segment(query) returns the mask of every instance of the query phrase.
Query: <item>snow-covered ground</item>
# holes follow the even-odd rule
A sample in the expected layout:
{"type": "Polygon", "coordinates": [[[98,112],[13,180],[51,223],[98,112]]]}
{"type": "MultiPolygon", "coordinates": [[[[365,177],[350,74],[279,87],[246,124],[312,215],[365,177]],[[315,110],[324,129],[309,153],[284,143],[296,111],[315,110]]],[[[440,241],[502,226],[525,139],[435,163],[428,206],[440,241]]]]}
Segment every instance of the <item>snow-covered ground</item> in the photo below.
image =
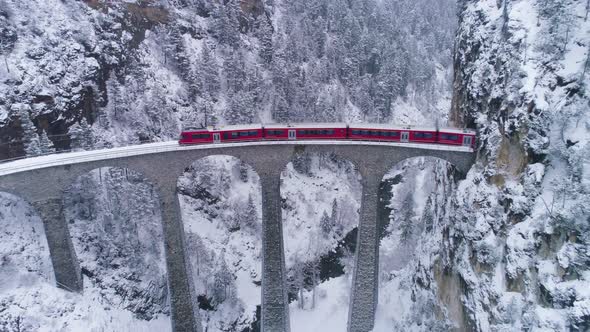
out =
{"type": "Polygon", "coordinates": [[[84,275],[89,279],[92,286],[98,289],[100,294],[116,308],[125,309],[146,320],[150,320],[155,316],[169,313],[168,291],[163,232],[159,201],[155,188],[139,174],[129,170],[117,168],[101,168],[90,172],[80,177],[64,194],[64,212],[74,247],[84,275]]]}
{"type": "Polygon", "coordinates": [[[89,278],[84,280],[85,287],[83,295],[61,290],[55,286],[52,267],[42,222],[28,204],[11,195],[0,193],[0,273],[0,331],[37,331],[41,332],[60,331],[89,331],[93,332],[106,331],[171,331],[170,318],[166,315],[156,315],[149,321],[139,319],[131,312],[114,304],[110,298],[110,292],[98,287],[89,278]]]}
{"type": "Polygon", "coordinates": [[[261,227],[262,221],[260,184],[258,175],[250,167],[231,157],[223,156],[213,156],[196,161],[178,182],[179,193],[187,248],[192,269],[194,286],[199,298],[203,325],[209,332],[226,331],[242,331],[256,321],[256,307],[261,305],[261,227]]]}
{"type": "Polygon", "coordinates": [[[345,252],[333,262],[327,263],[329,268],[343,271],[330,276],[321,274],[321,258],[335,252],[338,246],[351,231],[358,227],[361,189],[360,176],[351,163],[341,160],[329,155],[306,154],[288,164],[282,174],[281,195],[283,202],[283,223],[284,241],[286,265],[288,273],[289,292],[297,298],[290,304],[291,316],[291,327],[293,331],[340,331],[346,328],[354,252],[345,252]]]}

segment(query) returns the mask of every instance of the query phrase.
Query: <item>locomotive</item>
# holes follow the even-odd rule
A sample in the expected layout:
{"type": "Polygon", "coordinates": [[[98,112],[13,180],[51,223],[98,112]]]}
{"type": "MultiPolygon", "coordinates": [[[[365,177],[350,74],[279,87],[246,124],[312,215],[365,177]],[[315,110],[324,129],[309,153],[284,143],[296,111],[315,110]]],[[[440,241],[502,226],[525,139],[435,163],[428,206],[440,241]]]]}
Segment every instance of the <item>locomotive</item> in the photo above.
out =
{"type": "Polygon", "coordinates": [[[450,128],[423,128],[411,126],[395,126],[383,124],[355,124],[333,123],[302,123],[300,124],[235,125],[216,128],[212,127],[204,128],[187,128],[181,132],[179,144],[183,145],[198,144],[208,144],[230,142],[271,141],[314,140],[337,140],[418,143],[440,144],[454,146],[464,146],[475,148],[476,134],[474,130],[450,128]]]}

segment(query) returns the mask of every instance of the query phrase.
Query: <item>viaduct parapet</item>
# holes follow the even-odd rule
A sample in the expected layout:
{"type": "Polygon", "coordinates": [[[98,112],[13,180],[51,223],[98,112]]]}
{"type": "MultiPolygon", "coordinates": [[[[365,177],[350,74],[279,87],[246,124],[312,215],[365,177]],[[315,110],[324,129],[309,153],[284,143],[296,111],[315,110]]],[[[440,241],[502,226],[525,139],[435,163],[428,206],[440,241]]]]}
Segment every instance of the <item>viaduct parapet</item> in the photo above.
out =
{"type": "MultiPolygon", "coordinates": [[[[280,198],[280,175],[288,163],[301,153],[331,153],[354,164],[362,177],[362,196],[357,247],[349,311],[348,332],[368,332],[373,328],[378,296],[378,261],[379,243],[377,219],[378,189],[384,175],[393,167],[405,159],[416,157],[435,157],[451,162],[461,173],[466,173],[475,161],[475,153],[462,149],[434,149],[386,144],[366,144],[362,142],[343,144],[328,144],[320,142],[291,142],[283,144],[260,144],[229,145],[213,145],[208,148],[192,149],[188,148],[137,154],[109,154],[107,149],[103,159],[82,158],[55,165],[22,171],[0,176],[0,191],[9,193],[24,199],[32,205],[43,220],[58,287],[82,293],[83,288],[81,271],[63,212],[63,194],[80,176],[97,168],[108,167],[128,168],[141,174],[158,189],[162,216],[171,302],[173,331],[202,331],[195,291],[191,281],[192,274],[184,240],[184,232],[177,195],[177,180],[194,161],[213,155],[225,155],[234,157],[251,166],[258,173],[261,183],[263,208],[262,247],[263,266],[262,285],[262,317],[261,326],[263,332],[289,332],[289,308],[286,291],[286,274],[282,228],[280,198]]],[[[4,164],[2,168],[6,169],[11,164],[4,164]]]]}

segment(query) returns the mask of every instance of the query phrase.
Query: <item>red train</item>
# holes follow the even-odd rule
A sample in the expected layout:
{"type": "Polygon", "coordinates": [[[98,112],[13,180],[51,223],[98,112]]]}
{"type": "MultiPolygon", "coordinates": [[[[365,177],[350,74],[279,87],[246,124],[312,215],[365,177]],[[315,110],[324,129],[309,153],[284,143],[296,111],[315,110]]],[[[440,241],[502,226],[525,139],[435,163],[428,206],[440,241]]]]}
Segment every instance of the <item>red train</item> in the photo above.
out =
{"type": "Polygon", "coordinates": [[[475,149],[476,131],[465,129],[439,128],[399,127],[381,124],[330,124],[315,123],[311,124],[282,125],[284,124],[226,126],[218,128],[189,128],[182,131],[179,145],[216,143],[273,140],[279,141],[286,140],[352,140],[413,143],[429,143],[459,146],[468,146],[475,149]]]}

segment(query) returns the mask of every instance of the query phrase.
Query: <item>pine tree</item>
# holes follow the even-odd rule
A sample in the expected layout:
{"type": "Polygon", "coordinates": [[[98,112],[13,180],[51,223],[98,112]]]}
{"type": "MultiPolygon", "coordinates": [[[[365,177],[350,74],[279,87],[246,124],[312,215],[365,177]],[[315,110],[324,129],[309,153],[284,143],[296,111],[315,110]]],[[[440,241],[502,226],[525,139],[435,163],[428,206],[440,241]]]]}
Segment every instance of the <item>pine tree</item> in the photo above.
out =
{"type": "Polygon", "coordinates": [[[290,114],[290,109],[286,100],[281,90],[279,93],[275,93],[275,97],[271,111],[272,115],[274,121],[278,122],[287,123],[291,121],[290,114]]]}
{"type": "Polygon", "coordinates": [[[219,305],[228,299],[232,297],[232,287],[233,277],[231,272],[228,267],[223,255],[219,259],[221,264],[218,270],[215,271],[213,279],[214,279],[214,283],[212,293],[212,301],[215,305],[219,305]]]}
{"type": "Polygon", "coordinates": [[[224,115],[226,121],[230,124],[246,124],[253,123],[255,119],[255,115],[256,111],[253,106],[254,103],[252,94],[248,92],[243,91],[239,91],[230,96],[229,106],[224,115]]]}
{"type": "Polygon", "coordinates": [[[84,117],[79,123],[76,123],[70,127],[68,133],[70,137],[71,141],[71,150],[89,150],[93,149],[94,145],[94,137],[92,131],[92,129],[84,117]]]}
{"type": "Polygon", "coordinates": [[[402,206],[405,211],[402,215],[402,220],[400,220],[399,228],[401,232],[400,237],[401,241],[406,242],[410,240],[412,235],[414,231],[414,202],[412,194],[408,194],[404,200],[404,202],[402,206]]]}
{"type": "Polygon", "coordinates": [[[55,153],[55,149],[52,141],[49,139],[47,134],[45,130],[43,130],[41,135],[40,138],[40,145],[41,153],[44,154],[48,154],[55,153]]]}
{"type": "Polygon", "coordinates": [[[218,66],[216,61],[213,57],[206,43],[204,43],[201,53],[199,64],[199,72],[201,76],[202,83],[201,85],[207,96],[211,97],[215,101],[220,89],[218,66]]]}
{"type": "Polygon", "coordinates": [[[260,56],[266,64],[270,64],[272,61],[274,49],[273,46],[273,39],[272,37],[273,33],[273,29],[271,23],[265,16],[261,20],[260,26],[257,32],[257,36],[260,42],[260,46],[259,53],[260,56]]]}
{"type": "Polygon", "coordinates": [[[250,229],[256,230],[257,223],[258,219],[258,213],[252,195],[250,194],[248,198],[248,202],[245,211],[244,226],[250,229]]]}
{"type": "Polygon", "coordinates": [[[244,85],[246,81],[246,76],[245,65],[242,55],[237,51],[232,51],[230,55],[224,60],[223,67],[226,79],[226,85],[228,90],[232,92],[240,91],[244,89],[244,85]]]}
{"type": "Polygon", "coordinates": [[[218,38],[221,43],[229,45],[233,47],[237,47],[240,40],[239,31],[239,21],[241,13],[240,9],[239,0],[230,0],[225,4],[220,4],[214,12],[215,22],[215,32],[218,38]]]}
{"type": "Polygon", "coordinates": [[[38,135],[37,130],[33,122],[31,121],[29,113],[30,107],[20,104],[18,110],[18,114],[23,132],[23,142],[24,150],[27,156],[37,156],[42,153],[38,135]]]}
{"type": "Polygon", "coordinates": [[[329,234],[332,229],[332,220],[328,214],[324,211],[320,221],[320,227],[323,235],[326,236],[329,234]]]}

